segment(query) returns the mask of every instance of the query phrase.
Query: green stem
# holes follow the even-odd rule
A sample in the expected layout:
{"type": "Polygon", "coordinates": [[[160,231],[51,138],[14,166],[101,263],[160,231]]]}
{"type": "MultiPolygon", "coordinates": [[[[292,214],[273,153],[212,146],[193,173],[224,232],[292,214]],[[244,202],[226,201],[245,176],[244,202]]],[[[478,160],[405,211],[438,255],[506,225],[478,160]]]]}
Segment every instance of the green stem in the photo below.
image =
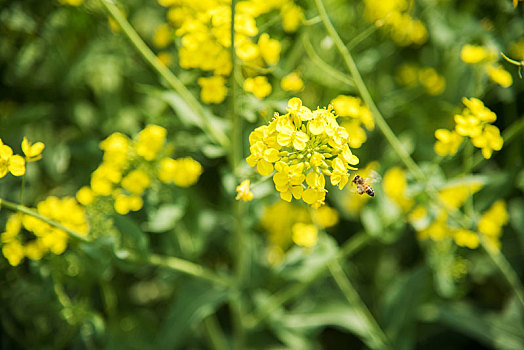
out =
{"type": "Polygon", "coordinates": [[[226,339],[221,329],[218,321],[214,315],[211,315],[206,318],[203,321],[204,328],[206,333],[209,340],[210,346],[212,349],[219,350],[225,350],[230,348],[226,339]]]}
{"type": "Polygon", "coordinates": [[[502,253],[491,248],[485,237],[480,233],[480,239],[481,245],[488,255],[492,261],[502,274],[514,292],[522,306],[524,307],[524,290],[517,274],[508,261],[502,253]]]}
{"type": "Polygon", "coordinates": [[[361,32],[352,39],[346,46],[348,50],[352,50],[354,48],[361,42],[364,40],[378,29],[378,27],[374,25],[372,25],[368,27],[368,28],[361,32]]]}
{"type": "Polygon", "coordinates": [[[308,280],[299,282],[274,294],[269,298],[268,302],[264,304],[263,308],[258,309],[255,314],[248,317],[246,317],[246,326],[249,328],[256,328],[263,320],[289,301],[301,294],[310,286],[321,277],[323,276],[330,263],[338,259],[344,259],[354,254],[366,245],[371,242],[374,238],[364,233],[359,233],[351,238],[341,247],[336,256],[331,259],[312,276],[308,280]]]}
{"type": "Polygon", "coordinates": [[[344,73],[337,70],[323,60],[315,51],[309,39],[308,35],[303,35],[302,39],[304,47],[308,56],[314,64],[324,72],[329,75],[331,79],[337,80],[341,83],[353,88],[355,87],[355,85],[351,77],[350,77],[344,73]]]}
{"type": "Polygon", "coordinates": [[[372,331],[368,332],[369,338],[366,345],[373,349],[390,349],[388,338],[375,319],[359,295],[343,270],[338,260],[335,260],[329,264],[329,271],[348,302],[360,315],[362,319],[366,320],[368,328],[372,331]]]}
{"type": "Polygon", "coordinates": [[[113,1],[109,0],[101,0],[102,5],[114,19],[122,29],[123,32],[128,38],[133,45],[142,56],[158,74],[164,78],[168,85],[178,93],[182,98],[197,114],[200,118],[203,130],[218,144],[226,148],[229,146],[229,138],[219,129],[214,127],[208,117],[208,114],[199,102],[185,86],[168,68],[163,65],[153,52],[140,37],[136,31],[122,14],[113,1]]]}
{"type": "Polygon", "coordinates": [[[414,161],[391,129],[380,112],[369,92],[351,55],[347,48],[344,44],[330,20],[323,4],[322,0],[315,0],[316,6],[328,34],[334,42],[337,49],[341,55],[347,68],[350,73],[361,96],[373,115],[377,126],[383,134],[392,148],[415,178],[421,182],[425,182],[426,177],[418,165],[414,161]]]}
{"type": "Polygon", "coordinates": [[[182,259],[174,257],[168,256],[164,256],[156,254],[152,254],[147,258],[146,262],[152,265],[169,268],[170,269],[213,282],[215,284],[223,286],[228,286],[232,284],[229,278],[224,276],[220,276],[202,266],[192,262],[182,259]]]}
{"type": "Polygon", "coordinates": [[[80,233],[77,232],[66,227],[58,222],[41,215],[41,214],[34,210],[19,204],[0,199],[0,206],[32,216],[39,219],[44,222],[54,227],[64,231],[72,237],[81,241],[86,242],[90,242],[90,240],[80,233]]]}

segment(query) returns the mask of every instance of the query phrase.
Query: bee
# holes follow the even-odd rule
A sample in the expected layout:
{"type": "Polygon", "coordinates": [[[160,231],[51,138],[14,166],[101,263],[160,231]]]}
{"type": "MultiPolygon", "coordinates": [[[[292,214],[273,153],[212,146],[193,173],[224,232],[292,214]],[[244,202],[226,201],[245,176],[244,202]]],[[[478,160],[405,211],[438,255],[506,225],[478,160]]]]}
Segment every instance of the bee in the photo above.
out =
{"type": "Polygon", "coordinates": [[[371,197],[375,197],[375,193],[373,189],[369,184],[370,183],[378,182],[380,179],[380,177],[376,172],[372,171],[369,177],[364,178],[357,174],[352,181],[357,187],[356,192],[361,195],[365,193],[371,197]]]}

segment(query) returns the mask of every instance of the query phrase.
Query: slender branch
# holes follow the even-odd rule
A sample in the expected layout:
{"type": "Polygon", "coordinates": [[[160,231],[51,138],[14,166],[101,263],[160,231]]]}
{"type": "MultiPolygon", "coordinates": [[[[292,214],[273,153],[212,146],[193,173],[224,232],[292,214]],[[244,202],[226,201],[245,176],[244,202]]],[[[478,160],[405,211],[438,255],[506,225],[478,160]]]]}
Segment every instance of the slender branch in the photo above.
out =
{"type": "Polygon", "coordinates": [[[101,0],[102,4],[107,11],[114,19],[122,29],[123,33],[125,34],[141,55],[158,74],[163,77],[169,86],[177,92],[198,115],[203,129],[215,142],[224,147],[229,146],[229,139],[221,130],[213,126],[208,117],[207,113],[199,102],[185,86],[168,68],[164,66],[142,39],[132,26],[122,14],[113,1],[109,0],[101,0]]]}
{"type": "Polygon", "coordinates": [[[203,320],[203,325],[206,333],[208,337],[211,348],[217,350],[226,350],[230,348],[218,321],[215,315],[210,315],[203,320]]]}
{"type": "Polygon", "coordinates": [[[148,257],[146,262],[152,265],[169,268],[176,271],[185,273],[189,275],[210,281],[218,285],[226,286],[230,286],[232,283],[229,277],[220,276],[202,266],[192,262],[182,259],[175,257],[167,256],[163,256],[156,254],[152,254],[148,257]]]}
{"type": "Polygon", "coordinates": [[[374,349],[387,349],[392,348],[388,345],[389,341],[386,335],[357,292],[349,279],[343,270],[338,260],[335,260],[329,264],[329,271],[348,302],[361,316],[368,323],[368,327],[372,330],[368,333],[370,340],[367,345],[374,349]]]}
{"type": "Polygon", "coordinates": [[[35,210],[29,208],[22,205],[11,202],[1,199],[0,200],[0,206],[32,216],[54,227],[64,231],[72,237],[78,240],[85,242],[90,242],[91,240],[87,238],[82,234],[70,229],[56,221],[48,218],[48,217],[43,216],[35,210]]]}
{"type": "Polygon", "coordinates": [[[375,120],[377,126],[383,134],[393,149],[408,169],[419,181],[424,182],[426,178],[420,167],[416,164],[389,126],[380,112],[369,92],[350,53],[338,34],[330,20],[323,4],[322,0],[315,0],[317,9],[328,34],[334,42],[337,49],[341,55],[347,68],[351,75],[362,98],[369,108],[375,120]]]}

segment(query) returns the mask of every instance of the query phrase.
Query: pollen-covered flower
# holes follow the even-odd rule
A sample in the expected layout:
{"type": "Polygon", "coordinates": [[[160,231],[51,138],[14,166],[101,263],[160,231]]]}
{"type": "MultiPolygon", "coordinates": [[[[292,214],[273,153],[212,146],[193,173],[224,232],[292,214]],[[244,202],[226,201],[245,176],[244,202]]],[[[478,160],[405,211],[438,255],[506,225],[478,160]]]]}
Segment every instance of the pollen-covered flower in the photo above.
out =
{"type": "Polygon", "coordinates": [[[353,166],[358,164],[359,160],[351,151],[349,147],[349,134],[347,130],[339,125],[332,107],[322,108],[313,111],[302,105],[302,101],[298,98],[291,98],[288,103],[287,113],[283,115],[276,113],[274,119],[266,126],[259,127],[252,132],[249,138],[251,146],[251,153],[246,160],[251,167],[257,166],[258,173],[265,176],[272,173],[274,168],[278,171],[273,177],[276,188],[280,193],[282,199],[289,201],[293,198],[302,199],[316,209],[324,204],[326,192],[325,185],[325,176],[329,176],[331,184],[337,186],[342,189],[348,181],[348,170],[356,170],[353,166]]]}
{"type": "Polygon", "coordinates": [[[44,143],[40,142],[36,142],[35,144],[31,144],[26,137],[24,137],[22,143],[22,150],[25,155],[25,161],[28,162],[33,162],[38,160],[42,158],[41,152],[42,154],[42,152],[45,147],[44,143]]]}
{"type": "Polygon", "coordinates": [[[250,180],[247,179],[243,181],[242,180],[241,184],[236,187],[237,194],[235,198],[237,200],[241,200],[245,202],[250,201],[252,200],[254,196],[252,192],[250,190],[250,180]]]}

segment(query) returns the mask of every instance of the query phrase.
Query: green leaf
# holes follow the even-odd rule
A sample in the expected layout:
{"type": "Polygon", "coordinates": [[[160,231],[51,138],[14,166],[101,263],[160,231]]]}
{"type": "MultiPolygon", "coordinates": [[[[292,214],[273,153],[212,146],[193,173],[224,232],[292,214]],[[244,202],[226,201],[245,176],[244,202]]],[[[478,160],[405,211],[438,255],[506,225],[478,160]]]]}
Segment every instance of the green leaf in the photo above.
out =
{"type": "Polygon", "coordinates": [[[146,235],[132,219],[127,216],[116,215],[112,217],[115,226],[120,233],[120,236],[116,243],[114,248],[116,256],[124,259],[130,256],[138,255],[139,256],[144,256],[148,254],[149,250],[149,242],[146,235]]]}
{"type": "Polygon", "coordinates": [[[183,348],[184,340],[192,333],[192,328],[200,322],[206,317],[214,313],[217,308],[225,301],[228,295],[226,290],[210,287],[208,282],[193,280],[187,280],[181,283],[177,294],[169,309],[167,317],[163,323],[165,325],[158,331],[154,348],[159,349],[168,349],[183,348]]]}
{"type": "Polygon", "coordinates": [[[156,210],[150,213],[148,222],[145,225],[145,230],[149,232],[164,232],[174,228],[179,220],[182,218],[185,213],[187,202],[184,197],[180,197],[181,199],[177,201],[177,203],[170,204],[166,204],[161,206],[156,210]]]}

